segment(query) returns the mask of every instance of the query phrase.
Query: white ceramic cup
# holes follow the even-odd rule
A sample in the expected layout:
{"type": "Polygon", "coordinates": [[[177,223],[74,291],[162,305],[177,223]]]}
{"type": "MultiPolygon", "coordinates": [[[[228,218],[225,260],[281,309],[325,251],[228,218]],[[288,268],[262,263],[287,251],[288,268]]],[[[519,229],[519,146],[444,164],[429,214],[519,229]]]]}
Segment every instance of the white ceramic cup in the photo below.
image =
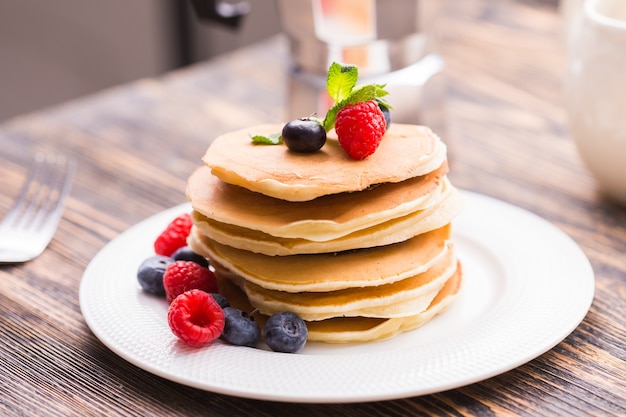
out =
{"type": "Polygon", "coordinates": [[[565,89],[565,99],[571,133],[582,159],[591,173],[597,181],[600,191],[613,200],[626,205],[626,0],[586,0],[581,3],[578,16],[570,21],[568,49],[569,61],[565,89]]]}

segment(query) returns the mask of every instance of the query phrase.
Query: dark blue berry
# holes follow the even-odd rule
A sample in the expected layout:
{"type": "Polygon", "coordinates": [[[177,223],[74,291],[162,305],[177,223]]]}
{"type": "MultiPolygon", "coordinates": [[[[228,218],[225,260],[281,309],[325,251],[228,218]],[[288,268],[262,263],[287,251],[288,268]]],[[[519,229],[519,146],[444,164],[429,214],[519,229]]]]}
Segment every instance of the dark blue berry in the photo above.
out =
{"type": "Polygon", "coordinates": [[[224,311],[224,317],[225,323],[221,338],[228,343],[239,346],[255,347],[260,339],[260,328],[254,319],[254,318],[238,309],[231,307],[227,307],[223,309],[224,311]]]}
{"type": "Polygon", "coordinates": [[[379,103],[379,108],[380,108],[382,112],[386,122],[386,126],[385,130],[387,130],[389,127],[391,123],[391,113],[390,109],[386,106],[382,105],[379,103]]]}
{"type": "Polygon", "coordinates": [[[212,296],[215,300],[220,306],[223,309],[227,307],[230,307],[230,303],[229,302],[225,297],[218,293],[211,293],[212,296]]]}
{"type": "Polygon", "coordinates": [[[281,312],[273,315],[267,320],[264,330],[264,338],[267,345],[274,351],[288,353],[296,353],[300,351],[306,343],[308,332],[305,322],[297,314],[290,312],[281,312]]]}
{"type": "Polygon", "coordinates": [[[155,255],[144,260],[138,269],[137,278],[140,285],[144,291],[154,295],[165,296],[165,291],[163,283],[163,275],[168,265],[175,261],[172,258],[159,255],[155,255]]]}
{"type": "Polygon", "coordinates": [[[293,120],[289,122],[283,127],[281,136],[283,141],[288,148],[292,151],[300,153],[312,153],[318,151],[325,143],[327,138],[325,129],[317,120],[307,118],[293,120]]]}
{"type": "Polygon", "coordinates": [[[175,260],[180,260],[191,261],[196,263],[208,269],[209,265],[208,260],[204,257],[196,253],[188,246],[184,246],[175,251],[172,257],[175,260]]]}

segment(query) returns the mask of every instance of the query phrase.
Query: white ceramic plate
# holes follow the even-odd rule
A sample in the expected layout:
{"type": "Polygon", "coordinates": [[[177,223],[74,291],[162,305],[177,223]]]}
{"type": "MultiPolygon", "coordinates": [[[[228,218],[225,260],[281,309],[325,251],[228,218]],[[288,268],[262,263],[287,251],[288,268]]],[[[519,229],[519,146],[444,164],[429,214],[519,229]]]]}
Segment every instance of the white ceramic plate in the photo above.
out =
{"type": "Polygon", "coordinates": [[[458,299],[448,310],[420,328],[387,341],[361,344],[337,345],[309,343],[300,354],[273,353],[267,350],[230,346],[219,341],[202,348],[191,348],[178,341],[168,329],[166,301],[143,294],[135,278],[139,263],[152,254],[152,244],[156,236],[177,214],[190,210],[188,205],[178,206],[147,219],[126,231],[103,248],[86,269],[80,288],[80,303],[85,320],[95,335],[116,354],[141,368],[175,382],[214,392],[256,399],[296,402],[349,402],[382,400],[429,394],[477,382],[512,369],[533,359],[555,346],[573,331],[586,315],[594,296],[594,276],[586,256],[568,236],[546,221],[524,210],[485,196],[464,192],[468,202],[466,209],[453,223],[454,237],[464,269],[464,282],[458,299]]]}

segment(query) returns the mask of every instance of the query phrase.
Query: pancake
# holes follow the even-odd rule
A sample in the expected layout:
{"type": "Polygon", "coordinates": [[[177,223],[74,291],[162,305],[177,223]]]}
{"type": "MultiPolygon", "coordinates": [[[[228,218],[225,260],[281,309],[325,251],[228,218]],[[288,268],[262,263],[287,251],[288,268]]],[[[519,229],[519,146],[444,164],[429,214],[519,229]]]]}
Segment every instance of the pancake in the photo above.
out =
{"type": "Polygon", "coordinates": [[[393,318],[413,316],[425,310],[446,282],[454,273],[456,269],[456,259],[452,251],[448,251],[445,256],[441,257],[433,266],[424,272],[408,278],[388,284],[378,286],[358,287],[320,293],[312,292],[290,293],[265,289],[259,286],[243,280],[239,284],[246,294],[252,306],[259,309],[262,314],[269,315],[283,311],[290,311],[297,314],[306,321],[316,321],[338,317],[368,317],[393,318]]]}
{"type": "Polygon", "coordinates": [[[259,231],[273,236],[285,238],[300,238],[320,242],[335,239],[368,227],[427,208],[437,201],[442,191],[444,179],[448,169],[445,163],[436,170],[426,175],[406,180],[398,183],[382,184],[362,192],[333,194],[304,202],[290,202],[269,197],[224,182],[212,175],[209,167],[201,167],[192,174],[188,182],[186,194],[194,210],[200,213],[213,221],[259,231]]]}
{"type": "Polygon", "coordinates": [[[282,132],[283,124],[270,124],[247,128],[225,134],[215,139],[204,155],[203,160],[215,176],[225,182],[276,198],[291,201],[308,201],[327,194],[362,191],[375,184],[399,182],[430,173],[442,165],[446,159],[446,145],[427,127],[394,123],[390,125],[375,153],[363,161],[356,161],[347,156],[338,143],[333,131],[329,132],[327,141],[320,151],[310,154],[300,154],[289,151],[285,145],[266,145],[254,143],[250,135],[268,135],[282,132]]]}
{"type": "Polygon", "coordinates": [[[219,243],[236,248],[272,256],[285,256],[299,254],[330,253],[362,248],[389,245],[407,240],[415,236],[447,225],[462,210],[463,200],[458,190],[451,185],[448,180],[444,179],[442,191],[438,201],[425,209],[416,211],[407,215],[392,219],[383,223],[354,232],[336,239],[321,242],[298,238],[285,238],[277,237],[255,230],[218,222],[203,215],[196,211],[192,211],[192,219],[200,234],[219,243]]]}
{"type": "Polygon", "coordinates": [[[274,257],[247,251],[220,244],[197,234],[197,228],[192,231],[188,243],[194,251],[208,258],[212,264],[222,266],[250,282],[266,289],[290,292],[323,292],[355,287],[370,287],[393,283],[426,271],[443,257],[450,252],[450,225],[422,234],[400,243],[367,249],[336,253],[274,257]]]}
{"type": "MultiPolygon", "coordinates": [[[[426,323],[447,309],[457,298],[462,282],[462,266],[458,263],[455,273],[445,284],[432,301],[426,310],[413,316],[391,319],[359,317],[340,317],[318,321],[307,321],[308,337],[308,342],[341,343],[366,342],[377,341],[388,339],[400,333],[415,329],[426,323]]],[[[233,306],[247,312],[253,312],[254,308],[250,304],[245,294],[230,280],[220,276],[219,281],[220,293],[227,297],[233,306]]],[[[254,318],[263,329],[267,316],[255,312],[254,318]]]]}

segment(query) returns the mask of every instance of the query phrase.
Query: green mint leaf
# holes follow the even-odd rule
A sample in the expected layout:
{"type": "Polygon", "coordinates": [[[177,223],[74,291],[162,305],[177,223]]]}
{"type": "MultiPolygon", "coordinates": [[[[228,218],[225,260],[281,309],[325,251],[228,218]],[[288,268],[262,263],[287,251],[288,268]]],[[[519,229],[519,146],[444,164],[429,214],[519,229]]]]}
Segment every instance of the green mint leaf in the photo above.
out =
{"type": "Polygon", "coordinates": [[[383,109],[392,110],[393,108],[385,99],[381,98],[377,98],[376,100],[380,108],[381,107],[383,109]]]}
{"type": "Polygon", "coordinates": [[[272,145],[277,145],[282,143],[282,138],[281,134],[277,133],[275,134],[271,134],[266,136],[264,135],[250,135],[251,139],[254,143],[272,145]]]}
{"type": "Polygon", "coordinates": [[[322,124],[322,125],[327,132],[331,130],[334,126],[337,115],[343,106],[340,106],[340,103],[337,103],[327,111],[326,116],[322,124]]]}
{"type": "Polygon", "coordinates": [[[358,79],[358,67],[355,65],[344,65],[334,62],[333,62],[328,70],[327,83],[327,90],[329,95],[336,103],[342,101],[350,95],[358,79]]]}
{"type": "Polygon", "coordinates": [[[357,88],[353,90],[352,94],[345,99],[345,104],[355,104],[361,102],[372,100],[376,98],[376,89],[375,85],[370,84],[368,85],[364,85],[357,88]]]}
{"type": "Polygon", "coordinates": [[[366,84],[355,88],[350,95],[346,100],[346,104],[354,104],[360,102],[380,99],[389,93],[384,89],[386,85],[376,84],[366,84]]]}

